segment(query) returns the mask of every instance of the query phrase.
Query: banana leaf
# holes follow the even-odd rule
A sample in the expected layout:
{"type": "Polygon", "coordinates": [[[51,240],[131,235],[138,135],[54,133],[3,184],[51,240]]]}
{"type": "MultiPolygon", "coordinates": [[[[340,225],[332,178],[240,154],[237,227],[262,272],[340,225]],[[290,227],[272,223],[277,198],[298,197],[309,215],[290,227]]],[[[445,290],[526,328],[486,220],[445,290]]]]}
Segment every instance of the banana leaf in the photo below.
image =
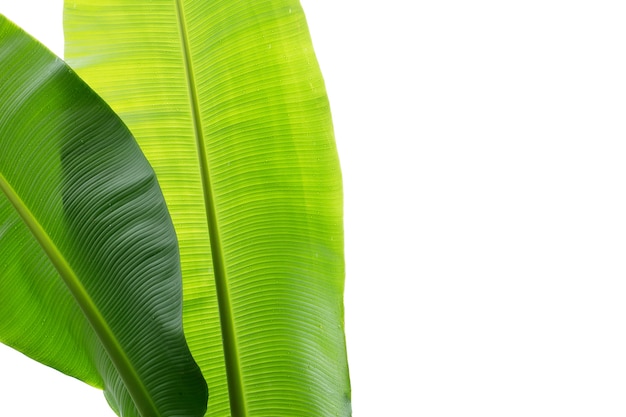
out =
{"type": "Polygon", "coordinates": [[[344,273],[341,176],[326,91],[309,35],[303,10],[298,0],[178,1],[66,0],[64,16],[66,58],[72,67],[106,100],[130,128],[157,174],[179,238],[183,279],[183,316],[186,339],[211,391],[207,416],[345,416],[351,414],[349,381],[343,322],[344,273]]]}
{"type": "Polygon", "coordinates": [[[207,390],[205,382],[186,345],[182,328],[182,280],[175,232],[154,173],[128,129],[107,105],[63,62],[0,14],[0,340],[37,360],[102,389],[115,410],[123,416],[202,416],[206,410],[207,390]]]}

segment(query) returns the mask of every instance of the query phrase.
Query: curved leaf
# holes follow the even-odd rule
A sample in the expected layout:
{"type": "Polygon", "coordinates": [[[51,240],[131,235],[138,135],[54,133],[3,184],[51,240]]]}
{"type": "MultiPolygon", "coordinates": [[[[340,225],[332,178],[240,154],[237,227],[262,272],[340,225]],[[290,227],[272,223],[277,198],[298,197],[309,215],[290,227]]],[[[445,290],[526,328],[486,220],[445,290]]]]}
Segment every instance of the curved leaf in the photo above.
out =
{"type": "Polygon", "coordinates": [[[38,360],[105,390],[111,406],[124,416],[202,416],[206,406],[206,385],[186,346],[182,330],[181,279],[176,236],[154,173],[128,130],[106,104],[60,60],[6,19],[0,15],[0,194],[0,340],[38,360]]]}
{"type": "Polygon", "coordinates": [[[207,415],[224,417],[230,411],[233,416],[340,416],[350,415],[350,395],[343,326],[343,294],[344,280],[341,179],[326,92],[298,0],[186,1],[67,0],[65,4],[66,58],[82,77],[107,100],[129,126],[156,171],[180,240],[184,288],[184,323],[187,340],[212,392],[207,415]]]}

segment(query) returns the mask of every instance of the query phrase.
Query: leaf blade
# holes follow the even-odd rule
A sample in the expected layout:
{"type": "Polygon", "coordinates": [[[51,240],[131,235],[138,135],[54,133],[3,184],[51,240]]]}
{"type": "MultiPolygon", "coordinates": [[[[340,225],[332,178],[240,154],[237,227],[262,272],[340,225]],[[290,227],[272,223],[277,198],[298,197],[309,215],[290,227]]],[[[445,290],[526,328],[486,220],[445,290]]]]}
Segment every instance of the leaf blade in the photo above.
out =
{"type": "MultiPolygon", "coordinates": [[[[309,37],[302,9],[297,1],[151,2],[149,6],[118,0],[98,3],[106,6],[104,15],[93,2],[65,2],[66,56],[79,73],[110,102],[134,133],[158,174],[179,235],[185,286],[185,330],[192,351],[212,391],[208,415],[222,415],[228,411],[226,372],[235,369],[242,382],[241,394],[231,401],[233,415],[349,415],[349,386],[343,329],[343,250],[341,180],[326,93],[309,37]],[[234,322],[230,346],[219,347],[220,322],[234,322]],[[231,353],[239,364],[227,365],[221,358],[231,353]],[[191,70],[196,80],[191,83],[185,72],[191,70]],[[179,23],[183,14],[186,31],[179,23]],[[227,307],[216,308],[216,300],[227,307]],[[181,42],[181,28],[187,40],[181,42]],[[202,144],[198,147],[198,131],[202,144]]],[[[231,383],[229,391],[236,391],[239,383],[231,383]]]]}
{"type": "Polygon", "coordinates": [[[103,102],[60,60],[2,17],[0,21],[0,69],[2,73],[0,109],[0,186],[0,223],[5,231],[0,236],[0,248],[7,259],[0,269],[2,291],[0,339],[36,359],[103,388],[114,409],[128,416],[156,416],[175,415],[183,410],[191,415],[203,415],[206,387],[185,345],[181,327],[180,280],[175,235],[153,172],[127,129],[103,102]],[[25,241],[35,253],[25,253],[20,247],[25,241]],[[11,313],[8,308],[17,306],[19,313],[11,313]]]}

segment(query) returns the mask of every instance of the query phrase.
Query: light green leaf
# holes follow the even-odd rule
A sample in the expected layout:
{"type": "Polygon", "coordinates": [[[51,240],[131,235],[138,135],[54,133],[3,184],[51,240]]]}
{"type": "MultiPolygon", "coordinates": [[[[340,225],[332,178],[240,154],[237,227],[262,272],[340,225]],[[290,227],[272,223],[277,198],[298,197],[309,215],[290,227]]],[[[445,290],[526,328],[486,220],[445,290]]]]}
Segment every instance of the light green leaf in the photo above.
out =
{"type": "Polygon", "coordinates": [[[310,40],[303,10],[297,0],[187,1],[66,0],[65,5],[66,58],[81,76],[104,98],[128,125],[157,173],[178,234],[183,272],[185,333],[192,353],[200,366],[211,391],[207,416],[347,416],[350,414],[350,394],[343,325],[343,296],[344,280],[341,179],[326,92],[310,40]]]}
{"type": "Polygon", "coordinates": [[[206,385],[186,346],[182,330],[181,279],[176,236],[154,173],[127,128],[103,101],[59,59],[1,15],[0,17],[0,340],[34,358],[104,390],[110,404],[124,416],[202,416],[206,405],[206,385]]]}

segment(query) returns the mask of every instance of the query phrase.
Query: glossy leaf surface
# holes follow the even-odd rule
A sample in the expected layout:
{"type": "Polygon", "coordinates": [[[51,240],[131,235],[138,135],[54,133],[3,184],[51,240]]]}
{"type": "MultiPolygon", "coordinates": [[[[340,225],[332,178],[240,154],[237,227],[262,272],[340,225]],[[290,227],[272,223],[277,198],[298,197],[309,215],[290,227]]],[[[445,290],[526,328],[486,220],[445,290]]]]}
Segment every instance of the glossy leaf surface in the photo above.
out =
{"type": "Polygon", "coordinates": [[[127,128],[103,101],[58,58],[6,19],[0,15],[0,339],[33,358],[105,390],[105,394],[113,407],[124,416],[202,416],[206,406],[206,385],[186,346],[182,329],[182,288],[176,236],[154,173],[127,128]]]}
{"type": "Polygon", "coordinates": [[[184,288],[184,326],[190,349],[201,368],[211,391],[207,416],[345,416],[350,414],[350,395],[343,326],[343,295],[344,281],[341,178],[325,88],[312,47],[304,14],[298,0],[184,1],[68,0],[65,4],[66,59],[112,107],[128,125],[156,171],[180,240],[184,288]]]}

